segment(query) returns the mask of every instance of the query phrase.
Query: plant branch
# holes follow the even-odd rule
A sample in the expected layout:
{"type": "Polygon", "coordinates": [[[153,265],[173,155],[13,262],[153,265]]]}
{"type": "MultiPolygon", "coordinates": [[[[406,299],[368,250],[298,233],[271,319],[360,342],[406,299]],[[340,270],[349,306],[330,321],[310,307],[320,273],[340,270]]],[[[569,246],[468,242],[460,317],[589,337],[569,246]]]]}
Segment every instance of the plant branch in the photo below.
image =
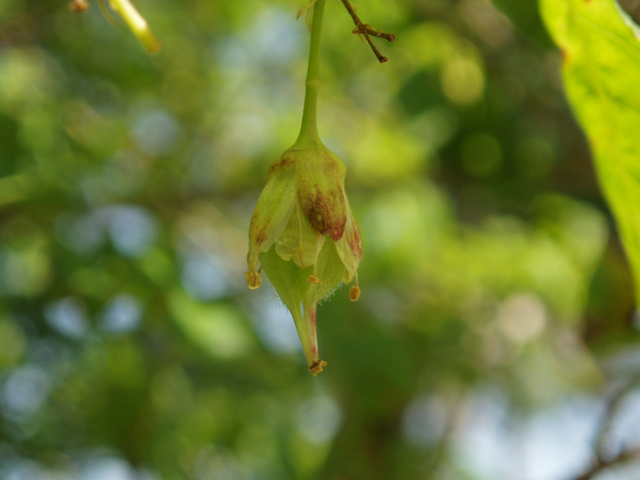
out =
{"type": "Polygon", "coordinates": [[[640,460],[640,448],[622,452],[614,458],[610,460],[603,460],[598,458],[590,470],[579,476],[574,480],[590,480],[604,469],[609,467],[618,466],[625,463],[640,460]]]}
{"type": "Polygon", "coordinates": [[[386,33],[381,30],[372,27],[371,25],[363,23],[356,13],[352,6],[348,0],[341,0],[357,27],[351,32],[358,35],[363,35],[369,44],[380,63],[385,63],[389,59],[380,53],[371,40],[370,36],[373,36],[384,39],[392,43],[396,38],[395,34],[386,33]]]}
{"type": "Polygon", "coordinates": [[[377,58],[380,63],[384,63],[388,61],[388,58],[382,55],[376,47],[372,41],[368,34],[365,33],[363,34],[373,51],[377,58]]]}
{"type": "Polygon", "coordinates": [[[640,460],[640,447],[624,450],[612,458],[607,458],[606,443],[614,420],[616,416],[622,401],[630,391],[640,384],[640,375],[636,375],[622,387],[613,392],[607,402],[605,414],[595,442],[596,457],[593,464],[589,470],[578,477],[574,480],[589,480],[604,469],[632,461],[636,460],[640,460]]]}

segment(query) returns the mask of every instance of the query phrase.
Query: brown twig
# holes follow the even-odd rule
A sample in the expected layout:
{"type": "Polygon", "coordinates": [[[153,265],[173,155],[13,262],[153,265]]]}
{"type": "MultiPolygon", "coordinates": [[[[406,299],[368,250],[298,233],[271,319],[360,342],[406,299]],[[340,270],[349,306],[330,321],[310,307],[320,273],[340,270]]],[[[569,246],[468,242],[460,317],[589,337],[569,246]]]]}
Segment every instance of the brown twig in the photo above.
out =
{"type": "Polygon", "coordinates": [[[388,61],[388,60],[389,59],[381,54],[373,43],[368,34],[365,33],[364,35],[366,39],[380,63],[384,63],[388,61]]]}
{"type": "Polygon", "coordinates": [[[348,0],[341,0],[347,10],[351,16],[357,27],[359,23],[362,23],[350,4],[348,0]]]}
{"type": "Polygon", "coordinates": [[[386,33],[380,30],[374,28],[370,25],[360,23],[357,28],[352,31],[352,33],[357,34],[366,34],[387,40],[387,41],[392,42],[396,40],[396,35],[391,33],[386,33]]]}
{"type": "Polygon", "coordinates": [[[379,62],[384,63],[388,61],[388,58],[382,55],[374,45],[370,37],[373,36],[384,39],[392,43],[396,38],[395,34],[390,34],[374,28],[370,25],[364,24],[358,16],[348,0],[341,0],[351,17],[356,27],[352,32],[353,33],[359,35],[363,35],[371,47],[379,62]]]}
{"type": "Polygon", "coordinates": [[[640,384],[640,375],[636,375],[622,387],[613,392],[607,402],[605,415],[597,437],[595,446],[596,456],[594,463],[589,470],[578,477],[574,480],[589,480],[598,473],[607,468],[636,460],[640,460],[640,448],[636,448],[620,452],[618,455],[612,458],[607,458],[606,443],[612,425],[622,401],[631,390],[640,384]]]}
{"type": "Polygon", "coordinates": [[[619,465],[633,461],[640,460],[640,449],[636,449],[622,452],[614,458],[610,460],[603,460],[598,458],[592,468],[583,474],[576,478],[576,480],[590,480],[595,475],[599,473],[606,468],[619,465]]]}

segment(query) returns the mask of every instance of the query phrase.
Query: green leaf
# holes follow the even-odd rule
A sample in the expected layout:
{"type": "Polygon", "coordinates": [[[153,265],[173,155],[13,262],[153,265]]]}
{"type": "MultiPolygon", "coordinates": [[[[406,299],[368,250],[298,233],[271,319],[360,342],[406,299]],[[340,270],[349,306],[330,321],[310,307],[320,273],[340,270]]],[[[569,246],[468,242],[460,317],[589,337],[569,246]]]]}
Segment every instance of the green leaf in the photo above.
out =
{"type": "Polygon", "coordinates": [[[626,24],[613,0],[540,0],[541,13],[548,29],[563,53],[563,72],[566,91],[570,103],[589,140],[595,159],[597,173],[605,196],[612,210],[636,280],[636,298],[640,301],[640,88],[640,41],[635,37],[631,27],[626,24]]]}

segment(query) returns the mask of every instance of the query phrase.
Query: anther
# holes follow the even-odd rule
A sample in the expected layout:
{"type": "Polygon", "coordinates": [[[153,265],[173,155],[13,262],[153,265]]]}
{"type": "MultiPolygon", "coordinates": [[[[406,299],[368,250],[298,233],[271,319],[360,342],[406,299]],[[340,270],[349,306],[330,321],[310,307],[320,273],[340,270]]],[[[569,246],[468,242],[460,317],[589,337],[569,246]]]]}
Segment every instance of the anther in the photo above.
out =
{"type": "Polygon", "coordinates": [[[360,295],[361,290],[360,289],[358,286],[354,286],[350,288],[349,296],[351,301],[354,302],[358,300],[360,295]]]}
{"type": "Polygon", "coordinates": [[[319,373],[323,371],[323,367],[327,365],[326,361],[319,360],[310,367],[311,374],[312,373],[315,377],[319,373]]]}
{"type": "Polygon", "coordinates": [[[256,289],[260,287],[261,285],[261,277],[259,272],[252,272],[247,271],[245,274],[247,281],[248,287],[251,289],[256,289]]]}

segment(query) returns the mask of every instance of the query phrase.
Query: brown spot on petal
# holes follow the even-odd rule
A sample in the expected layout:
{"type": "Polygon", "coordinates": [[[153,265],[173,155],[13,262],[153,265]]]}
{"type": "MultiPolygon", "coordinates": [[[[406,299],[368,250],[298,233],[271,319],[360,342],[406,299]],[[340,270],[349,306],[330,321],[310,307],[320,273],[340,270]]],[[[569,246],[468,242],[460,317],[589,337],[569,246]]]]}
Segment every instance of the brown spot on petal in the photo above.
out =
{"type": "Polygon", "coordinates": [[[318,277],[314,275],[310,275],[308,278],[308,281],[312,283],[314,283],[320,285],[322,284],[322,282],[318,277]]]}
{"type": "Polygon", "coordinates": [[[285,167],[291,165],[295,163],[295,160],[291,158],[286,157],[280,159],[272,164],[269,170],[269,175],[270,175],[275,171],[283,167],[285,167]]]}
{"type": "Polygon", "coordinates": [[[358,225],[353,218],[351,219],[352,225],[352,237],[348,238],[349,246],[351,250],[353,255],[357,260],[361,259],[363,253],[361,232],[358,225]]]}
{"type": "Polygon", "coordinates": [[[322,192],[318,191],[314,199],[307,199],[306,204],[304,209],[306,216],[314,230],[320,234],[326,235],[328,230],[325,217],[322,213],[327,207],[323,197],[322,192]]]}
{"type": "Polygon", "coordinates": [[[332,228],[329,230],[329,234],[332,239],[337,242],[338,241],[342,238],[344,231],[346,221],[341,224],[337,224],[332,228]]]}
{"type": "Polygon", "coordinates": [[[323,195],[322,191],[318,190],[318,184],[316,186],[317,193],[314,198],[308,198],[303,206],[304,212],[312,227],[315,231],[323,235],[330,235],[334,241],[338,241],[343,235],[346,223],[346,216],[340,215],[340,209],[335,206],[336,199],[328,199],[323,195]]]}
{"type": "Polygon", "coordinates": [[[263,228],[256,236],[256,244],[260,247],[266,240],[266,228],[263,228]]]}

